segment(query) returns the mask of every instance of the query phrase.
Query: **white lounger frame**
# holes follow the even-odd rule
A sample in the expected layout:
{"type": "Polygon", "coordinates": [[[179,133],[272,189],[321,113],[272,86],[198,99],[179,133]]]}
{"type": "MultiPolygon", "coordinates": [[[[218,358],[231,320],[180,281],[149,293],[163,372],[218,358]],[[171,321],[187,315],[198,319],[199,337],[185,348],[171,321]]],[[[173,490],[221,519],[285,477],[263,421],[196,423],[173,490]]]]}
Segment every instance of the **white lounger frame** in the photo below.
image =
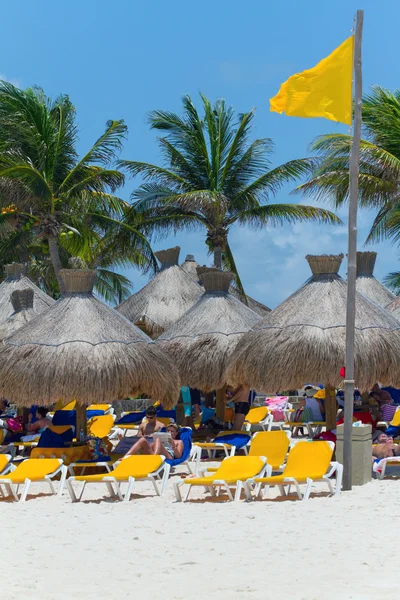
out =
{"type": "MultiPolygon", "coordinates": [[[[94,483],[105,483],[111,497],[118,496],[121,501],[128,502],[133,492],[133,488],[135,481],[151,481],[158,496],[163,497],[167,485],[170,472],[170,465],[166,463],[164,457],[162,457],[163,461],[160,467],[156,471],[149,473],[147,477],[139,478],[130,477],[126,480],[128,484],[124,497],[121,490],[121,483],[125,483],[117,480],[112,474],[108,475],[105,475],[101,481],[97,481],[94,483]],[[161,480],[160,489],[157,482],[161,480]],[[161,478],[161,472],[164,472],[161,478]],[[113,486],[113,485],[115,485],[115,491],[113,486]]],[[[67,479],[66,484],[68,490],[72,501],[77,503],[81,500],[86,484],[91,482],[84,481],[80,491],[77,495],[72,487],[72,482],[77,480],[74,476],[67,479]]],[[[114,468],[116,467],[117,463],[115,463],[114,468]]]]}
{"type": "MultiPolygon", "coordinates": [[[[244,489],[247,500],[252,500],[251,492],[249,493],[245,486],[245,482],[239,480],[234,484],[228,484],[225,480],[215,479],[210,486],[204,486],[205,491],[209,491],[211,496],[217,496],[218,494],[214,488],[216,486],[225,489],[230,500],[235,502],[239,500],[241,496],[242,489],[244,489]],[[235,491],[235,496],[232,495],[231,489],[235,491]]],[[[191,484],[185,484],[186,480],[182,480],[174,483],[174,489],[177,502],[186,502],[189,496],[192,486],[191,484]],[[187,485],[187,490],[182,497],[180,488],[184,485],[187,485]]],[[[272,472],[271,468],[266,462],[257,477],[270,476],[272,472]]],[[[207,468],[198,476],[201,477],[207,472],[207,468]]],[[[230,457],[225,457],[224,460],[225,460],[230,457]]],[[[259,457],[265,460],[265,457],[259,457]]],[[[197,485],[194,487],[201,487],[197,485]]]]}
{"type": "MultiPolygon", "coordinates": [[[[9,496],[13,496],[16,501],[23,502],[26,500],[31,483],[36,483],[47,482],[49,485],[52,493],[60,498],[62,495],[68,470],[66,466],[63,463],[62,459],[58,459],[60,466],[52,473],[47,475],[42,479],[38,481],[32,481],[28,478],[25,479],[20,498],[18,496],[20,484],[14,484],[12,480],[6,479],[0,480],[0,492],[4,497],[4,493],[1,487],[4,485],[7,491],[9,496]],[[61,476],[58,491],[55,488],[52,479],[61,472],[61,476]]],[[[11,465],[10,471],[15,471],[17,467],[15,465],[11,465]]]]}

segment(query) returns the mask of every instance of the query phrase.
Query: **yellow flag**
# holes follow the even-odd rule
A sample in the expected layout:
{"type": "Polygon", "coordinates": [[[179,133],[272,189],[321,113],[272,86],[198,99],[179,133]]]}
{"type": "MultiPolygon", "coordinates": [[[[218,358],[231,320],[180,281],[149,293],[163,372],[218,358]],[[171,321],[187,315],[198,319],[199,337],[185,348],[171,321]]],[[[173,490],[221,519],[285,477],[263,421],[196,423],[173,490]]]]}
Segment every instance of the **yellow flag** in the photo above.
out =
{"type": "Polygon", "coordinates": [[[270,111],[297,117],[321,117],[351,125],[352,117],[352,79],[353,59],[354,37],[352,36],[346,40],[328,56],[320,61],[315,67],[293,75],[281,86],[277,95],[270,99],[270,111]]]}

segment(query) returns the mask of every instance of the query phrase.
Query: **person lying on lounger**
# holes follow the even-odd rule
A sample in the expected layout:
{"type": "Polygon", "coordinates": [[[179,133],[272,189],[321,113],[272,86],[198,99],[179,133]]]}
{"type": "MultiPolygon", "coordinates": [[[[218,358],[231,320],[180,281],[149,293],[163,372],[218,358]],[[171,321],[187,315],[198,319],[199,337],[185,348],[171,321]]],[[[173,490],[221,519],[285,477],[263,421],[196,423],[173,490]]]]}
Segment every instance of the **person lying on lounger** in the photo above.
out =
{"type": "Polygon", "coordinates": [[[155,439],[154,442],[149,442],[144,436],[137,440],[123,458],[137,454],[146,454],[161,455],[168,459],[180,458],[182,455],[184,447],[183,442],[179,439],[177,439],[179,434],[179,427],[176,423],[172,423],[167,426],[166,430],[171,436],[171,440],[166,443],[162,443],[160,439],[155,439]]]}

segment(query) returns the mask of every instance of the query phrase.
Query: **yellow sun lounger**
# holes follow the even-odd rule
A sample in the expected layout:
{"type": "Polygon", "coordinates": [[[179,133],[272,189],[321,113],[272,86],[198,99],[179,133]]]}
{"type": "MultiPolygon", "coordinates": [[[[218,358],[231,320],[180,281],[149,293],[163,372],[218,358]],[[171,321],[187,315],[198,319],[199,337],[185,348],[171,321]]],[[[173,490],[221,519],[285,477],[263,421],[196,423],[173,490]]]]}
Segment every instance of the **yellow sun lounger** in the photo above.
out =
{"type": "Polygon", "coordinates": [[[148,480],[152,482],[158,496],[163,496],[167,484],[170,471],[170,465],[166,463],[163,456],[155,455],[133,455],[125,458],[118,462],[112,472],[104,474],[74,476],[69,478],[66,482],[72,501],[76,502],[81,500],[86,484],[91,483],[105,483],[111,496],[117,495],[122,500],[129,502],[135,481],[143,481],[148,480]],[[83,485],[79,494],[76,495],[72,485],[73,481],[82,481],[83,485]],[[127,483],[128,487],[123,498],[120,486],[121,483],[127,483]],[[161,488],[159,489],[157,483],[157,479],[161,479],[161,488]],[[115,485],[116,491],[114,491],[113,484],[115,485]],[[163,472],[162,478],[160,473],[163,472]]]}
{"type": "MultiPolygon", "coordinates": [[[[253,436],[248,451],[248,456],[265,456],[268,464],[273,471],[283,470],[283,466],[285,462],[289,448],[291,436],[291,431],[275,430],[273,431],[266,431],[256,432],[253,436]]],[[[212,467],[207,469],[208,472],[216,471],[218,467],[212,467]]]]}
{"type": "Polygon", "coordinates": [[[343,467],[339,462],[331,462],[334,449],[334,443],[326,441],[316,441],[310,442],[304,441],[296,444],[290,451],[285,469],[280,475],[252,478],[245,482],[246,493],[250,495],[252,484],[256,485],[255,493],[258,495],[261,486],[256,484],[264,485],[264,498],[270,486],[278,485],[282,495],[286,495],[285,487],[288,487],[289,494],[291,485],[294,485],[299,499],[308,500],[313,482],[326,482],[332,495],[339,495],[341,490],[341,486],[343,467]],[[336,486],[334,489],[330,478],[336,472],[336,486]],[[306,484],[304,495],[301,493],[300,484],[306,484]]]}
{"type": "Polygon", "coordinates": [[[92,404],[88,406],[87,407],[87,411],[104,411],[104,414],[112,414],[114,413],[114,409],[111,404],[92,404]]]}
{"type": "MultiPolygon", "coordinates": [[[[235,456],[231,456],[224,459],[218,469],[212,475],[199,477],[188,477],[182,481],[174,483],[174,488],[177,501],[181,503],[182,499],[180,487],[185,484],[189,485],[182,501],[187,501],[192,486],[203,486],[210,491],[211,495],[215,495],[215,487],[220,488],[224,488],[227,492],[229,499],[237,501],[240,499],[243,483],[250,478],[261,477],[266,471],[269,475],[272,469],[267,465],[265,457],[235,456]],[[235,496],[233,497],[231,492],[231,488],[235,489],[235,496]]],[[[250,500],[251,496],[246,490],[246,495],[250,500]]]]}
{"type": "Polygon", "coordinates": [[[257,407],[251,408],[247,415],[245,419],[244,426],[247,431],[251,431],[252,426],[260,426],[263,431],[270,431],[272,427],[273,421],[273,415],[266,406],[257,407]]]}
{"type": "Polygon", "coordinates": [[[108,436],[114,426],[115,419],[115,415],[111,414],[107,414],[93,417],[87,422],[88,434],[90,436],[96,437],[101,439],[108,436]]]}
{"type": "Polygon", "coordinates": [[[67,472],[67,468],[63,464],[62,459],[26,459],[8,474],[0,476],[0,485],[5,487],[9,495],[14,497],[15,500],[22,502],[26,500],[29,489],[31,483],[44,482],[48,483],[53,494],[57,493],[51,480],[61,472],[61,477],[58,492],[59,498],[62,494],[67,472]],[[21,496],[18,498],[19,485],[23,485],[21,496]]]}
{"type": "MultiPolygon", "coordinates": [[[[0,454],[0,475],[4,475],[14,468],[11,462],[11,455],[7,454],[0,454]]],[[[1,487],[0,489],[0,493],[2,493],[1,487]]]]}

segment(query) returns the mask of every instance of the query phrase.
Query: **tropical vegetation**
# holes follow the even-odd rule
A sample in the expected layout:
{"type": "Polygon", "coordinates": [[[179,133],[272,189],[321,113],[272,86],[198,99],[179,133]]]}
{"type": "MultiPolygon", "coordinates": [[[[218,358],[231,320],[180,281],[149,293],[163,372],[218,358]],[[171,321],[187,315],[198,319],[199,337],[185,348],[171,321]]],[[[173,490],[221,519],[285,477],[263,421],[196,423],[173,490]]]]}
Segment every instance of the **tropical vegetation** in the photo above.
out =
{"type": "Polygon", "coordinates": [[[124,182],[124,174],[114,166],[128,129],[123,120],[108,121],[104,132],[83,157],[79,158],[76,147],[78,134],[75,109],[67,95],[60,96],[52,102],[40,88],[21,90],[6,82],[0,82],[0,260],[2,264],[15,260],[28,263],[31,276],[47,291],[56,296],[64,291],[60,270],[67,265],[70,257],[80,257],[88,267],[97,268],[99,273],[97,289],[107,300],[121,301],[130,292],[130,284],[127,278],[115,272],[114,268],[133,264],[145,269],[155,263],[150,245],[144,235],[124,220],[128,205],[115,194],[124,182]]]}
{"type": "Polygon", "coordinates": [[[339,219],[330,211],[312,206],[285,203],[279,204],[270,202],[286,183],[295,181],[309,171],[309,163],[304,160],[294,160],[273,168],[270,159],[274,147],[271,138],[251,139],[254,110],[238,115],[222,100],[217,100],[213,105],[205,96],[201,95],[203,115],[199,114],[191,98],[186,95],[183,99],[183,115],[161,110],[151,111],[148,120],[151,128],[163,132],[157,141],[165,164],[161,166],[133,160],[120,160],[117,165],[134,177],[139,176],[145,181],[132,193],[132,206],[130,215],[134,222],[141,218],[145,223],[145,229],[149,234],[154,233],[165,235],[185,229],[196,229],[205,230],[208,249],[214,256],[215,267],[228,269],[236,274],[238,287],[243,291],[230,242],[232,229],[235,224],[262,227],[302,221],[316,221],[322,223],[338,223],[339,219]]]}

